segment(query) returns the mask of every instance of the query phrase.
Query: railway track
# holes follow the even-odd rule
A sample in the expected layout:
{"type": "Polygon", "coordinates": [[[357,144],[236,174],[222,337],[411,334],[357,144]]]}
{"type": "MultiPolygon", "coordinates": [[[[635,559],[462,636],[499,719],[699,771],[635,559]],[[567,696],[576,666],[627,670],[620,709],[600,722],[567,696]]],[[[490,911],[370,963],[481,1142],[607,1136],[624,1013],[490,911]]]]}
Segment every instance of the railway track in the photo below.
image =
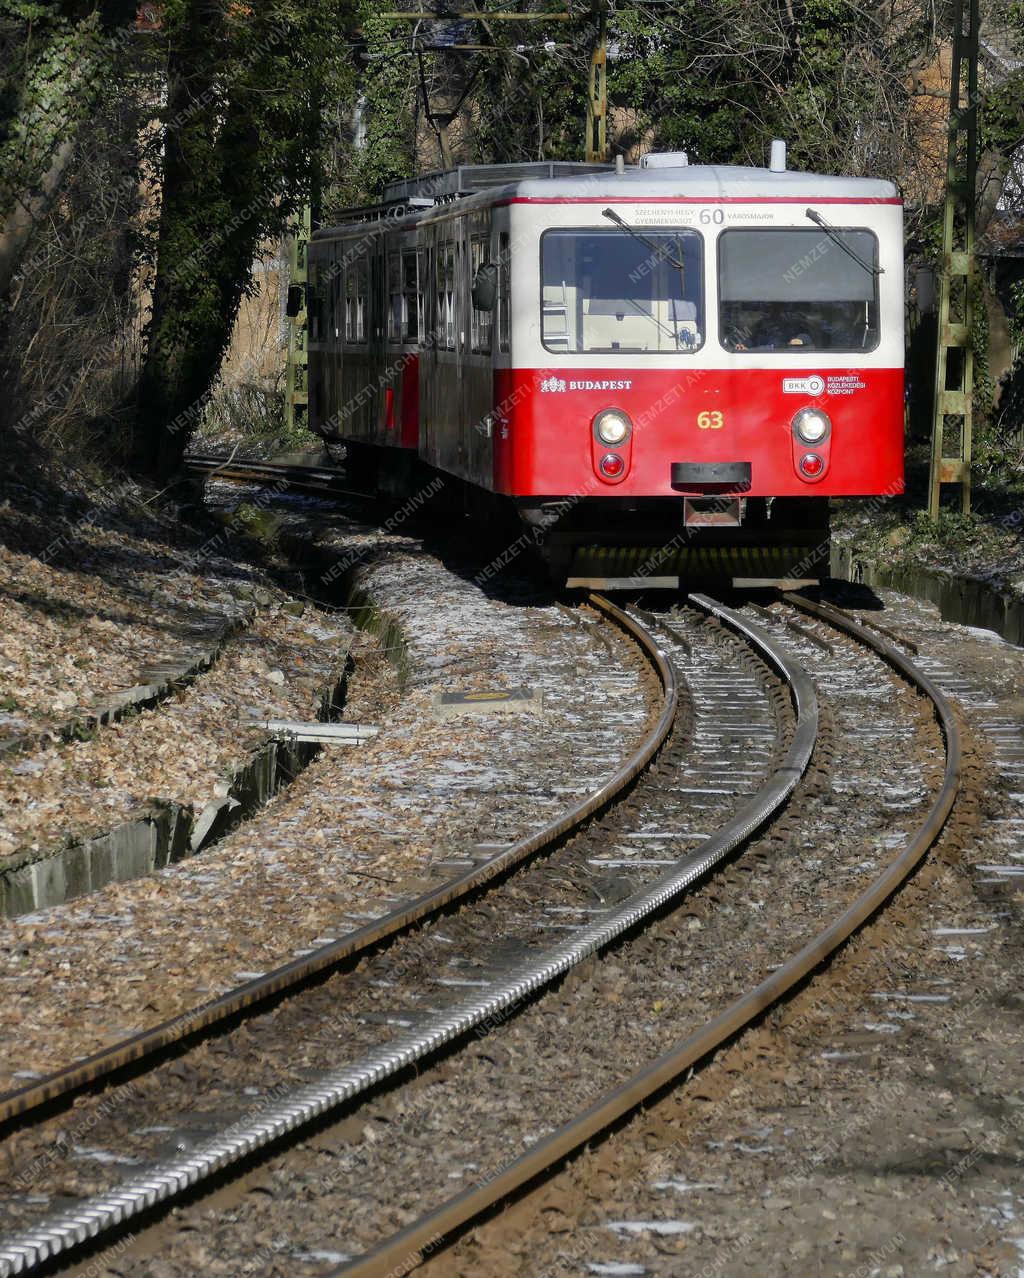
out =
{"type": "Polygon", "coordinates": [[[370,500],[369,495],[346,488],[347,476],[344,468],[271,461],[239,459],[223,455],[201,455],[191,454],[185,457],[185,469],[189,474],[207,480],[214,479],[226,482],[264,486],[277,486],[279,490],[329,497],[344,496],[370,500]]]}
{"type": "MultiPolygon", "coordinates": [[[[502,878],[501,919],[489,896],[409,940],[405,952],[385,951],[364,981],[345,986],[357,1017],[372,1027],[381,988],[387,988],[388,1023],[411,1027],[387,1036],[338,1024],[357,1059],[287,1093],[264,1089],[272,1097],[193,1148],[0,1246],[0,1274],[28,1272],[211,1180],[220,1173],[337,1109],[376,1094],[385,1080],[400,1080],[414,1062],[428,1062],[449,1045],[500,1024],[589,957],[638,932],[760,831],[783,808],[809,767],[818,738],[819,712],[814,686],[800,664],[760,626],[699,595],[690,602],[712,625],[622,612],[601,599],[592,602],[643,645],[662,682],[665,700],[657,723],[638,753],[603,787],[566,817],[415,902],[404,918],[387,919],[264,979],[264,985],[207,1008],[207,1026],[285,990],[286,973],[303,981],[396,935],[486,883],[502,878]],[[639,777],[633,792],[584,833],[512,879],[506,873],[580,825],[639,777]],[[471,975],[448,981],[438,978],[440,958],[452,945],[471,975]],[[690,731],[670,734],[680,700],[676,671],[686,683],[683,704],[690,731]],[[413,992],[403,1007],[394,992],[396,972],[413,992]]],[[[940,693],[886,640],[833,611],[792,598],[788,605],[811,619],[786,618],[805,642],[831,648],[822,625],[864,644],[931,700],[946,743],[946,768],[941,787],[908,845],[843,912],[740,998],[522,1154],[375,1247],[339,1273],[385,1274],[476,1218],[665,1085],[783,995],[847,937],[901,883],[942,828],[955,796],[960,754],[956,726],[940,693]]],[[[107,1053],[107,1073],[166,1045],[176,1028],[165,1025],[118,1062],[107,1053]]],[[[23,1102],[43,1103],[60,1084],[53,1078],[24,1091],[23,1102]]],[[[101,1062],[93,1058],[64,1089],[84,1086],[101,1062]]],[[[315,1013],[323,1016],[338,990],[315,1013]]],[[[183,1035],[201,1027],[184,1022],[183,1035]]]]}
{"type": "Polygon", "coordinates": [[[930,700],[947,748],[942,783],[929,805],[926,816],[896,856],[826,925],[811,929],[803,943],[769,973],[673,1044],[670,1049],[646,1063],[530,1148],[383,1241],[362,1256],[330,1271],[332,1278],[376,1278],[392,1272],[406,1272],[438,1250],[441,1242],[458,1234],[539,1177],[559,1166],[567,1157],[675,1081],[790,992],[869,918],[911,873],[941,831],[951,811],[958,788],[961,758],[958,728],[946,699],[937,686],[886,639],[833,608],[817,605],[797,596],[787,596],[787,603],[797,614],[781,619],[788,629],[795,626],[806,644],[829,645],[829,639],[804,623],[810,618],[837,634],[850,636],[874,652],[930,700]]]}

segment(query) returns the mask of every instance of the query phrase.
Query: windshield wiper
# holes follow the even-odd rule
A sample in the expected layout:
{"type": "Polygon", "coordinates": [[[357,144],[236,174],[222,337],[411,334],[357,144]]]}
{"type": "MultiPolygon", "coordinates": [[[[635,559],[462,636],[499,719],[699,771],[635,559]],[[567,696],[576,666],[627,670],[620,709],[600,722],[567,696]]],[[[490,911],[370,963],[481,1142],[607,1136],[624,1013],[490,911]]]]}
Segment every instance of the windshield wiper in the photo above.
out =
{"type": "Polygon", "coordinates": [[[820,226],[831,239],[850,257],[868,273],[876,277],[883,273],[884,269],[866,261],[841,238],[839,231],[825,220],[821,215],[811,208],[807,208],[804,213],[808,218],[820,226]]]}
{"type": "Polygon", "coordinates": [[[622,229],[650,249],[661,260],[666,262],[682,273],[685,269],[684,263],[646,236],[639,232],[627,223],[609,207],[602,211],[602,215],[612,221],[622,229]]]}
{"type": "MultiPolygon", "coordinates": [[[[678,270],[680,278],[680,290],[681,298],[685,299],[685,266],[684,261],[676,257],[651,239],[632,227],[610,208],[602,210],[602,215],[613,222],[630,235],[650,249],[658,259],[678,270]]],[[[677,350],[681,347],[679,331],[661,323],[652,313],[649,317],[661,331],[666,333],[673,338],[677,350]]],[[[646,314],[638,304],[630,299],[632,303],[640,313],[646,314]]]]}

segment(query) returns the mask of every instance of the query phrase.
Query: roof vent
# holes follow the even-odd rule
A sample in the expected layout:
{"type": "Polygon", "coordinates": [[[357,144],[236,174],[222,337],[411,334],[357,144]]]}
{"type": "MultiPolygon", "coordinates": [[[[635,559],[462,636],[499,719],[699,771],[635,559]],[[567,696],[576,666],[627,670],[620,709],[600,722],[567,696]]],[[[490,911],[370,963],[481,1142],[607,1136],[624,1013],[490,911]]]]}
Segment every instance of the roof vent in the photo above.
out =
{"type": "Polygon", "coordinates": [[[786,151],[787,149],[785,140],[775,139],[771,141],[769,167],[770,172],[782,173],[786,171],[787,163],[786,151]]]}
{"type": "Polygon", "coordinates": [[[640,161],[640,167],[645,169],[652,168],[675,168],[689,166],[688,155],[684,150],[674,152],[651,152],[643,156],[640,161]]]}

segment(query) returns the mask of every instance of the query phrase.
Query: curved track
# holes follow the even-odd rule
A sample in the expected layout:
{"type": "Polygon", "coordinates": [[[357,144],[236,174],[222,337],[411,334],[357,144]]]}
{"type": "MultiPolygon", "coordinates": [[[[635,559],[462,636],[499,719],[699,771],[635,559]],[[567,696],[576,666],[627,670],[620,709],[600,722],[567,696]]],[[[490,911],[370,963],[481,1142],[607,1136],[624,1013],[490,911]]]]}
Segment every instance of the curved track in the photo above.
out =
{"type": "Polygon", "coordinates": [[[331,466],[235,458],[230,455],[188,455],[183,463],[186,472],[198,478],[218,480],[235,483],[268,486],[277,485],[282,492],[289,491],[328,497],[345,496],[372,500],[372,495],[346,488],[348,478],[344,468],[331,466]]]}
{"type": "MultiPolygon", "coordinates": [[[[184,1156],[124,1182],[116,1191],[82,1204],[80,1208],[40,1222],[37,1228],[0,1246],[0,1275],[24,1273],[120,1226],[159,1203],[165,1203],[356,1096],[479,1025],[488,1023],[661,910],[762,826],[785,803],[807,766],[816,740],[817,708],[813,685],[802,669],[756,626],[703,596],[690,596],[693,603],[742,636],[786,682],[796,723],[784,758],[730,821],[665,873],[567,940],[505,973],[501,982],[445,1008],[412,1031],[263,1109],[254,1120],[231,1127],[184,1156]]],[[[918,833],[869,888],[786,962],[725,1010],[491,1178],[472,1187],[336,1273],[366,1276],[408,1271],[429,1250],[546,1170],[654,1093],[777,1001],[851,934],[905,879],[941,830],[955,799],[960,762],[958,731],[942,694],[890,643],[827,607],[789,596],[788,601],[867,645],[931,699],[947,745],[944,783],[918,833]]],[[[642,626],[608,602],[595,598],[592,603],[641,642],[661,678],[666,698],[658,723],[640,750],[605,786],[561,819],[441,889],[419,899],[416,920],[426,916],[430,897],[440,907],[500,874],[586,819],[623,789],[655,755],[671,729],[678,698],[671,666],[642,626]]],[[[353,953],[354,940],[387,925],[388,918],[287,968],[314,963],[319,971],[353,953]]],[[[393,923],[387,936],[408,924],[393,923]]]]}
{"type": "Polygon", "coordinates": [[[906,880],[940,834],[953,807],[959,787],[961,752],[959,731],[949,703],[937,686],[890,642],[836,609],[787,593],[786,602],[869,647],[931,701],[947,747],[943,782],[914,838],[840,915],[807,940],[789,959],[719,1014],[529,1150],[492,1177],[460,1193],[356,1260],[332,1270],[328,1278],[381,1278],[388,1274],[409,1272],[451,1238],[536,1178],[552,1171],[566,1158],[688,1070],[790,992],[874,914],[906,880]]]}

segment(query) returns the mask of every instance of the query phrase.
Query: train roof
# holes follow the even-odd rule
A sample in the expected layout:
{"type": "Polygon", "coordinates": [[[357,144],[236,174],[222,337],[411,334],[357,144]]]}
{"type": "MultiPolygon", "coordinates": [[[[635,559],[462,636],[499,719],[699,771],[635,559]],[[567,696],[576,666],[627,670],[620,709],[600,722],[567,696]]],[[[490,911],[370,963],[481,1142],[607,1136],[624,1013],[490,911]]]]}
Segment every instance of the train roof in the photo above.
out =
{"type": "Polygon", "coordinates": [[[865,199],[890,200],[897,197],[897,189],[892,182],[879,179],[817,174],[792,170],[776,171],[765,168],[719,165],[688,165],[650,169],[628,168],[621,174],[605,172],[550,180],[529,179],[515,183],[510,192],[514,198],[539,199],[550,197],[571,199],[592,196],[608,198],[627,193],[630,198],[715,197],[744,198],[792,197],[802,199],[865,199]]]}
{"type": "Polygon", "coordinates": [[[396,225],[411,224],[461,208],[478,208],[511,201],[639,200],[694,199],[791,199],[815,201],[893,201],[899,198],[895,183],[882,179],[730,165],[685,165],[647,168],[629,167],[618,173],[612,166],[549,163],[500,166],[470,166],[393,184],[388,189],[389,198],[379,205],[347,211],[340,225],[318,229],[313,238],[336,235],[374,218],[396,225]]]}

